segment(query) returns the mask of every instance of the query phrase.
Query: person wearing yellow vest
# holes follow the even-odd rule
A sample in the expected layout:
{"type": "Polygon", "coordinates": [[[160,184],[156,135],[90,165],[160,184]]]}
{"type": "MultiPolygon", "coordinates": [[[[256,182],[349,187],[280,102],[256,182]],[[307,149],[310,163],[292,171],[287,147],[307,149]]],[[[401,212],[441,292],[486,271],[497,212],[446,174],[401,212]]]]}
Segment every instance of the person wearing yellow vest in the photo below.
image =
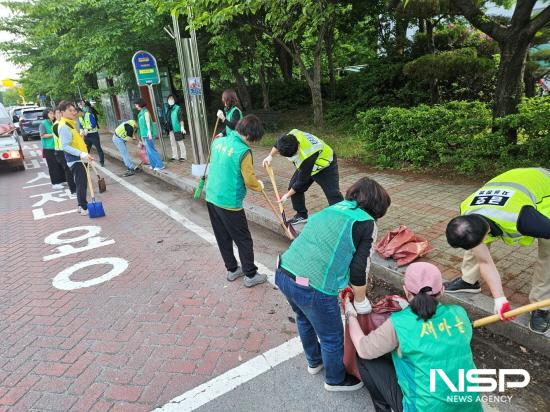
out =
{"type": "MultiPolygon", "coordinates": [[[[538,246],[538,260],[535,267],[529,299],[532,303],[550,298],[550,170],[542,168],[519,168],[510,170],[492,179],[462,202],[459,216],[452,219],[447,226],[446,235],[448,242],[452,247],[466,249],[462,265],[462,276],[444,284],[448,293],[466,292],[473,293],[480,293],[480,277],[486,281],[495,300],[494,311],[501,316],[510,308],[504,293],[499,272],[490,254],[489,246],[498,239],[509,245],[530,246],[537,238],[538,246]]],[[[532,312],[529,327],[533,332],[543,334],[548,330],[550,322],[550,307],[532,312]]]]}
{"type": "Polygon", "coordinates": [[[247,188],[258,192],[263,191],[264,184],[255,177],[251,150],[248,144],[260,140],[265,132],[259,119],[253,115],[248,115],[237,123],[235,131],[230,131],[228,135],[214,139],[211,145],[211,153],[206,184],[206,196],[207,207],[214,234],[227,271],[226,276],[227,281],[234,281],[240,277],[244,276],[244,287],[251,287],[263,283],[267,280],[266,274],[259,273],[254,261],[253,243],[243,206],[243,201],[247,192],[247,188]],[[235,257],[233,250],[233,243],[237,246],[241,263],[240,267],[235,257]]]}
{"type": "Polygon", "coordinates": [[[355,296],[355,307],[359,313],[365,314],[371,312],[371,305],[366,296],[367,279],[370,266],[370,258],[377,234],[376,221],[385,215],[391,203],[390,197],[383,187],[374,180],[364,177],[355,182],[346,193],[346,199],[314,214],[299,235],[279,258],[275,276],[275,284],[285,296],[295,314],[296,324],[307,362],[308,373],[314,375],[325,369],[325,389],[329,391],[351,391],[359,389],[364,385],[359,379],[346,373],[343,362],[344,348],[344,334],[338,298],[339,291],[351,286],[355,296]]]}
{"type": "Polygon", "coordinates": [[[75,181],[78,207],[79,214],[84,215],[88,214],[87,208],[88,204],[87,199],[87,179],[86,170],[83,162],[89,162],[95,160],[88,154],[88,150],[83,138],[77,130],[75,120],[78,115],[75,105],[71,102],[61,101],[58,107],[62,115],[58,129],[62,149],[65,153],[65,157],[68,165],[71,169],[75,181]]]}
{"type": "Polygon", "coordinates": [[[222,94],[222,102],[224,106],[224,110],[217,110],[217,116],[222,122],[222,129],[218,136],[227,136],[230,131],[234,131],[238,122],[243,116],[242,110],[240,109],[240,105],[239,100],[235,91],[231,89],[226,89],[222,94]]]}
{"type": "Polygon", "coordinates": [[[65,174],[65,178],[72,195],[76,194],[76,187],[73,176],[71,170],[67,164],[64,152],[61,146],[61,142],[58,129],[60,120],[62,116],[59,108],[56,108],[54,113],[55,119],[52,128],[52,132],[54,141],[55,157],[56,161],[65,174]]]}
{"type": "Polygon", "coordinates": [[[60,190],[64,189],[63,182],[65,182],[65,176],[63,170],[57,162],[55,158],[55,144],[53,130],[53,120],[55,119],[53,110],[49,109],[45,109],[42,114],[43,119],[39,127],[39,131],[41,139],[43,156],[46,160],[49,174],[53,190],[60,190]]]}
{"type": "Polygon", "coordinates": [[[186,158],[186,149],[184,139],[187,132],[184,125],[183,112],[174,95],[169,95],[167,99],[168,105],[169,107],[166,116],[166,123],[171,144],[172,156],[171,160],[175,161],[177,159],[183,162],[186,158]],[[179,158],[178,155],[178,146],[179,148],[179,158]]]}
{"type": "Polygon", "coordinates": [[[99,159],[101,166],[104,166],[104,153],[101,145],[98,125],[96,117],[93,113],[91,103],[88,101],[84,101],[82,108],[83,112],[82,116],[78,117],[78,121],[80,125],[80,132],[83,137],[89,153],[92,146],[95,146],[98,153],[99,159]]]}
{"type": "Polygon", "coordinates": [[[136,136],[138,126],[136,120],[129,120],[118,125],[115,129],[112,140],[122,157],[124,163],[128,170],[121,176],[126,177],[131,176],[135,174],[136,168],[129,154],[126,144],[130,139],[137,140],[136,136]]]}
{"type": "Polygon", "coordinates": [[[305,193],[314,182],[320,185],[330,206],[343,200],[339,187],[339,175],[336,155],[330,146],[314,135],[297,129],[294,129],[279,138],[269,154],[263,161],[264,167],[271,164],[274,155],[279,153],[293,163],[296,170],[289,183],[289,191],[281,197],[280,202],[284,202],[290,198],[296,215],[288,221],[292,224],[305,223],[309,217],[305,202],[305,193]]]}
{"type": "Polygon", "coordinates": [[[357,311],[347,296],[345,300],[345,313],[350,336],[358,355],[358,367],[362,380],[369,391],[376,411],[402,411],[483,412],[478,392],[467,391],[453,392],[441,377],[440,370],[459,389],[460,372],[466,373],[476,368],[471,350],[472,326],[465,309],[457,305],[442,304],[438,301],[444,291],[441,273],[437,267],[427,262],[416,262],[408,266],[405,273],[403,287],[409,306],[400,311],[392,313],[382,325],[367,335],[364,334],[357,319],[357,311]]]}

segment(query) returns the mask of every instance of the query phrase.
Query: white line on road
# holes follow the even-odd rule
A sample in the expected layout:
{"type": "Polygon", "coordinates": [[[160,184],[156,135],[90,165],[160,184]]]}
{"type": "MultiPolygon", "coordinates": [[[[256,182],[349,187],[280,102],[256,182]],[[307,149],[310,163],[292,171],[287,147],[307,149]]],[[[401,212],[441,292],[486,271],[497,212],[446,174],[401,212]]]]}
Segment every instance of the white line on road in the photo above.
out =
{"type": "MultiPolygon", "coordinates": [[[[192,411],[245,383],[285,361],[291,359],[303,351],[300,339],[296,337],[234,368],[175,398],[157,410],[162,412],[185,411],[192,411]]],[[[104,173],[130,191],[178,222],[187,229],[193,232],[212,245],[217,245],[214,235],[190,220],[164,203],[116,175],[104,167],[99,167],[104,173]]],[[[274,273],[261,263],[255,262],[261,272],[267,273],[269,282],[274,284],[274,273]]]]}
{"type": "MultiPolygon", "coordinates": [[[[126,188],[130,191],[175,220],[187,229],[191,231],[212,245],[217,247],[217,243],[214,235],[205,229],[195,223],[180,213],[169,207],[169,206],[128,182],[104,167],[96,166],[108,176],[126,188]]],[[[274,275],[273,270],[258,262],[255,263],[260,272],[267,274],[268,280],[274,286],[274,275]]],[[[236,247],[234,250],[237,251],[236,247]]]]}
{"type": "Polygon", "coordinates": [[[253,358],[239,366],[230,370],[219,376],[173,399],[163,406],[154,410],[161,412],[175,412],[192,411],[219,397],[241,385],[266,372],[283,362],[296,356],[302,352],[302,346],[298,336],[281,345],[253,358]]]}

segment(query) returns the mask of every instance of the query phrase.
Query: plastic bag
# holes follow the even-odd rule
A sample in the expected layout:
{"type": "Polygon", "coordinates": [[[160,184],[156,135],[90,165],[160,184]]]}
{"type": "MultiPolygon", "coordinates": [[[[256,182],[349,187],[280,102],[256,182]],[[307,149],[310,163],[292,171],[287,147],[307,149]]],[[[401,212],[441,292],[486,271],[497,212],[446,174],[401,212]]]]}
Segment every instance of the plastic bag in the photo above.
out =
{"type": "Polygon", "coordinates": [[[417,235],[405,225],[401,225],[396,229],[392,230],[386,234],[376,246],[375,250],[382,256],[387,259],[392,257],[396,262],[398,267],[403,266],[412,262],[419,257],[424,256],[432,250],[433,250],[428,241],[424,238],[417,235]]]}
{"type": "Polygon", "coordinates": [[[142,145],[139,151],[139,156],[144,165],[149,165],[149,160],[147,154],[146,149],[144,145],[142,145]]]}

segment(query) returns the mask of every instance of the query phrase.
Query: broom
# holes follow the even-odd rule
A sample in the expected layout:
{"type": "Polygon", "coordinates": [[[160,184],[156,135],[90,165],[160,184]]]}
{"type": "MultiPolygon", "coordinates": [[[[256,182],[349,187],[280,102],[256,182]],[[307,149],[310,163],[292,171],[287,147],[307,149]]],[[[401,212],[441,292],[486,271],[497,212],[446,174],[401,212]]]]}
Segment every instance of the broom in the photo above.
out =
{"type": "MultiPolygon", "coordinates": [[[[530,312],[550,306],[550,299],[544,299],[546,300],[525,305],[509,311],[504,313],[503,316],[506,318],[514,317],[520,315],[524,313],[530,312]]],[[[477,320],[472,323],[474,328],[485,326],[497,322],[501,320],[499,315],[492,315],[477,320]]]]}
{"type": "Polygon", "coordinates": [[[93,186],[90,175],[90,163],[88,162],[85,167],[87,177],[88,185],[92,198],[91,202],[89,202],[87,207],[88,213],[89,218],[97,218],[105,216],[105,211],[102,202],[96,201],[93,186]]]}
{"type": "Polygon", "coordinates": [[[294,240],[296,237],[285,223],[281,215],[276,209],[264,190],[262,190],[262,193],[265,199],[269,205],[271,209],[281,225],[286,235],[289,239],[294,240]]]}
{"type": "MultiPolygon", "coordinates": [[[[285,211],[283,205],[280,201],[279,204],[280,216],[285,226],[286,230],[292,236],[291,239],[295,239],[297,237],[297,233],[293,226],[287,222],[285,211]]],[[[274,189],[275,194],[278,199],[280,199],[278,190],[273,170],[270,164],[266,166],[266,169],[274,189]]]]}
{"type": "Polygon", "coordinates": [[[205,184],[206,176],[208,165],[210,161],[211,152],[210,149],[211,143],[214,138],[215,137],[219,121],[219,119],[217,116],[213,134],[208,146],[208,156],[206,165],[203,174],[199,180],[197,188],[195,189],[194,196],[193,196],[195,200],[198,200],[201,196],[205,184]]]}

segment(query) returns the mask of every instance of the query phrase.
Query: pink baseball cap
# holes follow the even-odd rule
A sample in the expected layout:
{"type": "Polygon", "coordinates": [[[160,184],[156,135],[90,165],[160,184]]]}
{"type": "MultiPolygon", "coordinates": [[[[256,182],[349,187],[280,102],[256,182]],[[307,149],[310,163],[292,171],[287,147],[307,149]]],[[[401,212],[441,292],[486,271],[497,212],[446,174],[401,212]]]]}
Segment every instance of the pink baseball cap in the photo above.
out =
{"type": "Polygon", "coordinates": [[[425,262],[416,262],[418,263],[413,263],[408,266],[405,272],[405,277],[404,284],[408,291],[414,294],[418,294],[421,289],[425,287],[430,287],[431,291],[426,294],[435,295],[441,292],[442,288],[442,275],[439,269],[433,264],[425,262]]]}

